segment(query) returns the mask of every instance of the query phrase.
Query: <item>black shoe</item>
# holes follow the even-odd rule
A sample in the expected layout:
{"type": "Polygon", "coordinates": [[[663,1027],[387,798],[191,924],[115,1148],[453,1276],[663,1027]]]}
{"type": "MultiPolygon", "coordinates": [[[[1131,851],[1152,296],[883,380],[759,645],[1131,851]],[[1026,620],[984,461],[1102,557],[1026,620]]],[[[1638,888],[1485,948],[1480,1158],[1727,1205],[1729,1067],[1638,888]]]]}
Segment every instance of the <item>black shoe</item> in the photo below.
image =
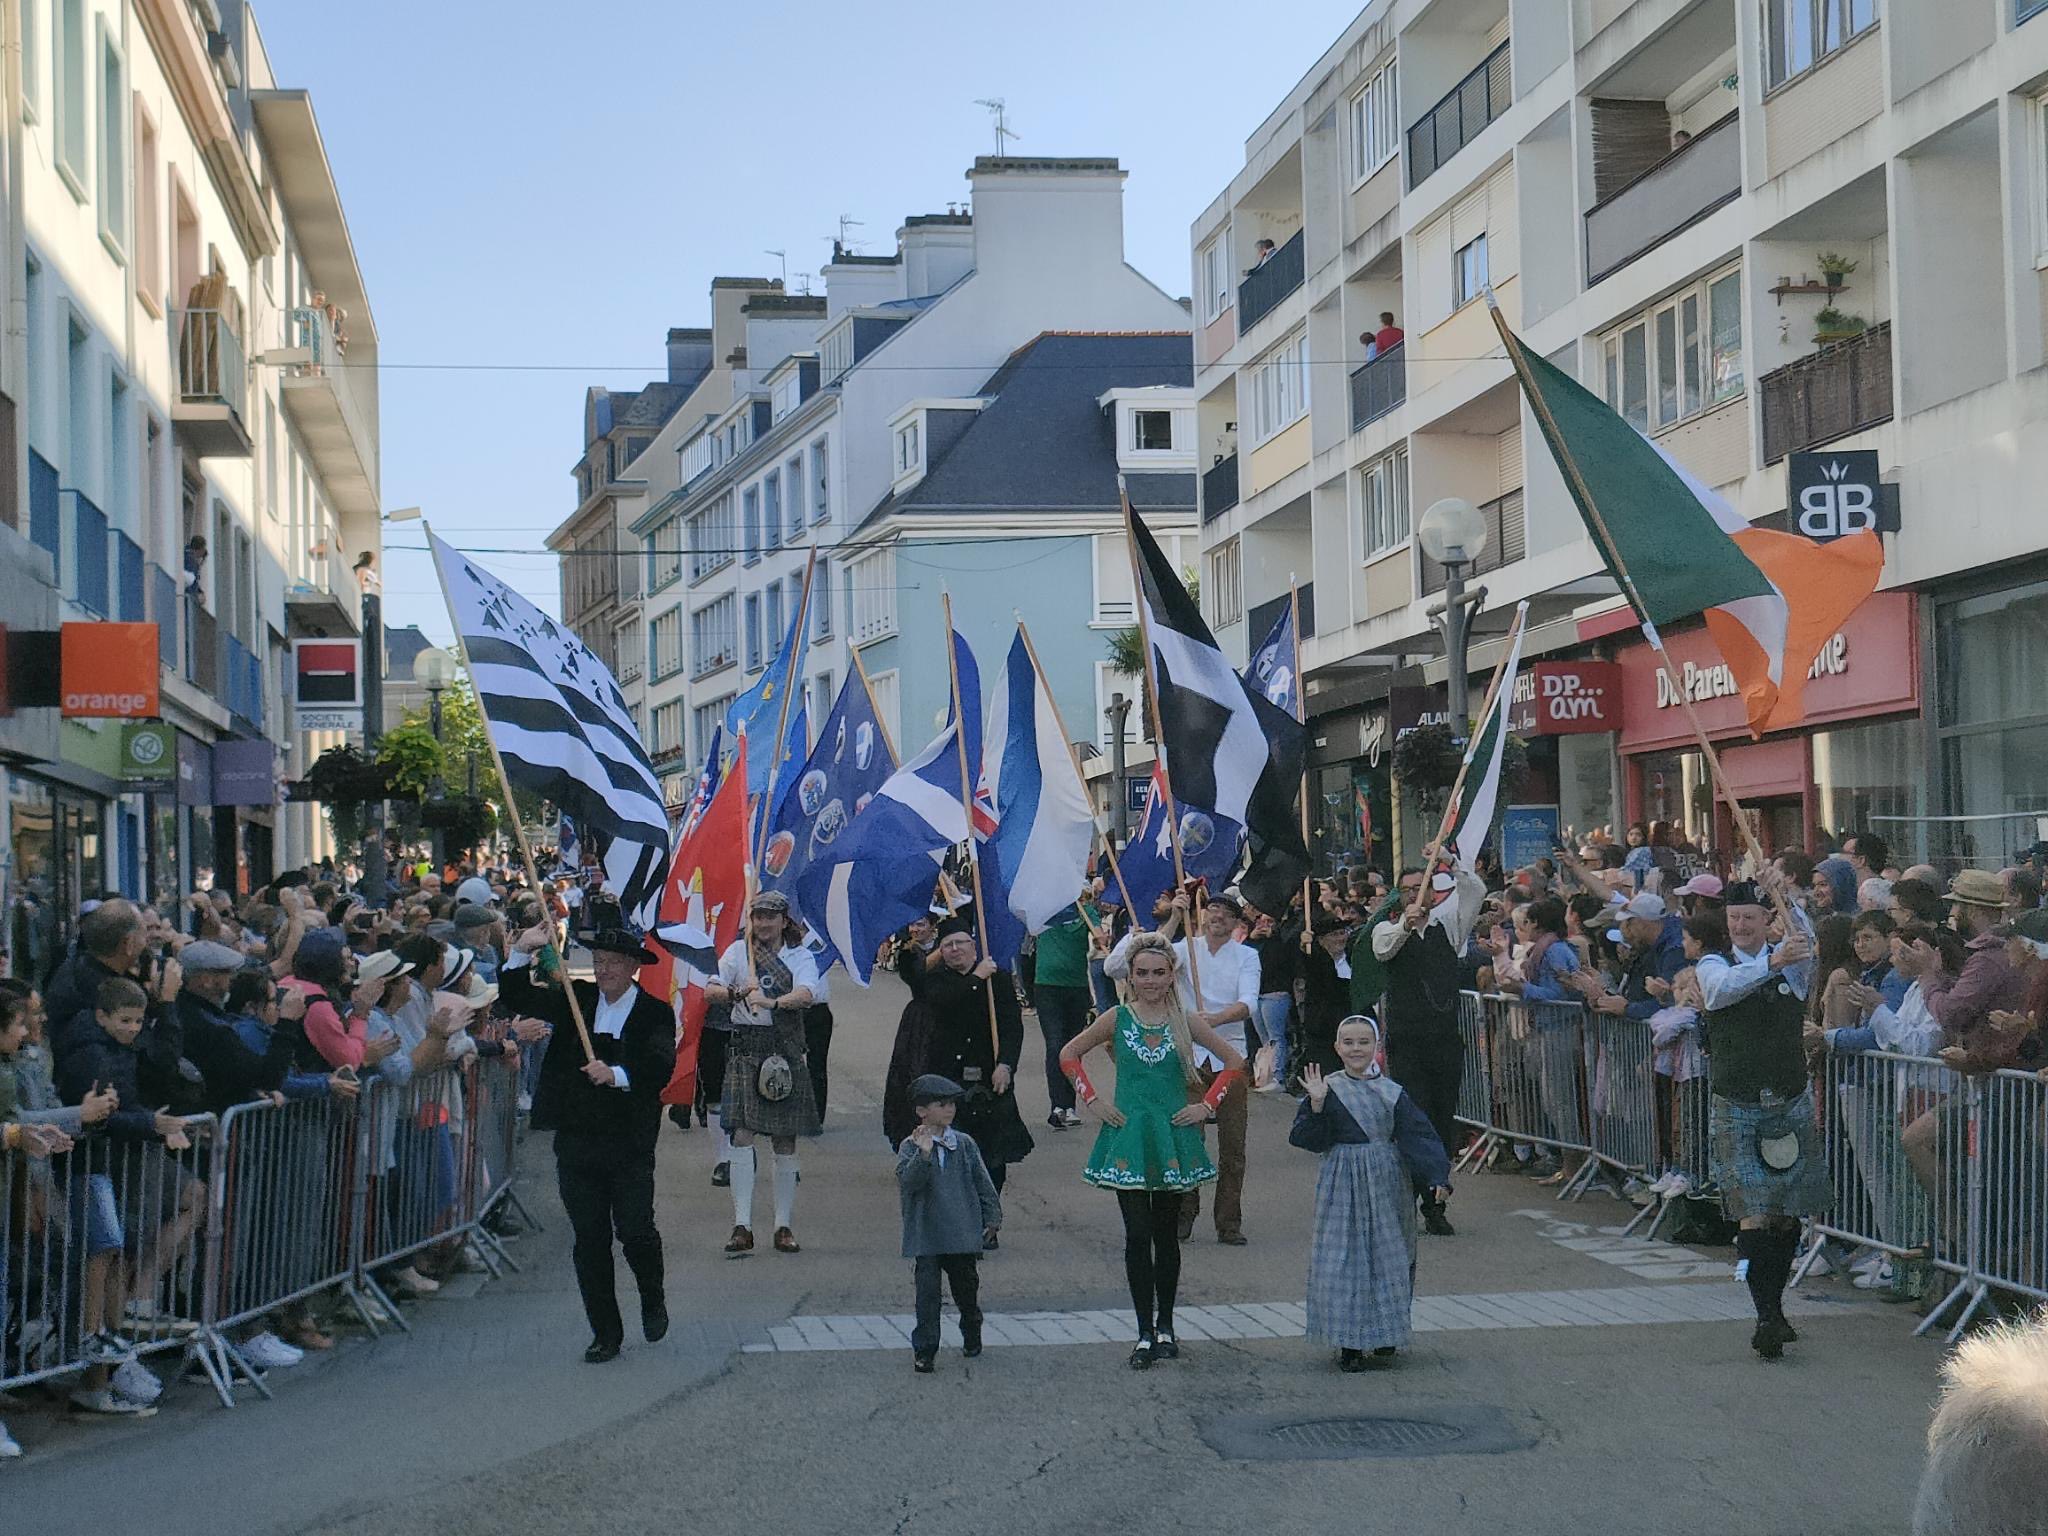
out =
{"type": "Polygon", "coordinates": [[[670,1325],[669,1315],[663,1299],[656,1298],[642,1302],[643,1336],[648,1343],[658,1342],[665,1337],[670,1325]]]}
{"type": "Polygon", "coordinates": [[[730,1165],[724,1161],[715,1165],[711,1177],[712,1186],[721,1188],[729,1187],[730,1181],[730,1165]]]}
{"type": "Polygon", "coordinates": [[[671,1122],[680,1129],[686,1131],[690,1130],[692,1125],[691,1112],[687,1106],[673,1105],[668,1108],[667,1115],[671,1122]]]}
{"type": "Polygon", "coordinates": [[[964,1358],[977,1358],[983,1353],[983,1342],[979,1330],[969,1333],[963,1330],[962,1343],[962,1353],[964,1358]]]}
{"type": "Polygon", "coordinates": [[[1752,1335],[1751,1346],[1761,1359],[1773,1361],[1782,1358],[1784,1338],[1779,1325],[1768,1319],[1758,1323],[1752,1335]]]}
{"type": "Polygon", "coordinates": [[[1338,1367],[1340,1371],[1347,1373],[1360,1373],[1366,1369],[1366,1357],[1361,1350],[1347,1348],[1339,1351],[1338,1367]]]}
{"type": "Polygon", "coordinates": [[[1059,1108],[1055,1108],[1049,1114],[1047,1120],[1048,1127],[1055,1131],[1062,1131],[1070,1127],[1059,1108]]]}
{"type": "Polygon", "coordinates": [[[1134,1370],[1148,1370],[1156,1357],[1156,1343],[1150,1335],[1140,1336],[1129,1357],[1129,1366],[1134,1370]]]}
{"type": "Polygon", "coordinates": [[[1247,1245],[1248,1240],[1242,1232],[1231,1232],[1229,1233],[1219,1233],[1217,1239],[1219,1243],[1228,1246],[1241,1247],[1247,1245]]]}
{"type": "Polygon", "coordinates": [[[1393,1368],[1397,1352],[1394,1346],[1384,1346],[1372,1350],[1365,1360],[1365,1370],[1387,1370],[1393,1368]]]}
{"type": "Polygon", "coordinates": [[[994,1251],[999,1249],[1000,1245],[999,1235],[993,1231],[984,1235],[983,1246],[983,1251],[994,1251]]]}
{"type": "Polygon", "coordinates": [[[1424,1230],[1431,1235],[1448,1237],[1455,1235],[1455,1229],[1440,1208],[1432,1208],[1424,1212],[1424,1230]]]}
{"type": "Polygon", "coordinates": [[[1174,1336],[1170,1330],[1161,1328],[1156,1335],[1153,1346],[1153,1355],[1155,1360],[1171,1360],[1180,1358],[1180,1349],[1174,1336]]]}
{"type": "Polygon", "coordinates": [[[610,1340],[594,1339],[584,1352],[583,1363],[594,1364],[608,1363],[619,1356],[621,1346],[618,1341],[610,1340]]]}
{"type": "Polygon", "coordinates": [[[935,1369],[935,1355],[923,1353],[913,1355],[913,1372],[920,1374],[932,1374],[935,1369]]]}

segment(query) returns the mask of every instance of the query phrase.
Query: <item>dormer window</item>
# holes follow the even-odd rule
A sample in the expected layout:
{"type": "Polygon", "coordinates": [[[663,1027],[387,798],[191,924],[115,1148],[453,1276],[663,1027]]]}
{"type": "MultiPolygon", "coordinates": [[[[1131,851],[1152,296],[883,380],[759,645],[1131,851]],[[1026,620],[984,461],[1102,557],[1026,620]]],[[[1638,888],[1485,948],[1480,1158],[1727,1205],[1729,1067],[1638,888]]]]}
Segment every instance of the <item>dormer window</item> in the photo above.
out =
{"type": "Polygon", "coordinates": [[[1140,409],[1133,412],[1133,446],[1139,452],[1171,452],[1175,446],[1173,439],[1173,412],[1169,410],[1152,410],[1140,409]]]}
{"type": "Polygon", "coordinates": [[[921,422],[913,419],[897,429],[895,444],[895,473],[900,478],[918,472],[922,467],[921,422]]]}

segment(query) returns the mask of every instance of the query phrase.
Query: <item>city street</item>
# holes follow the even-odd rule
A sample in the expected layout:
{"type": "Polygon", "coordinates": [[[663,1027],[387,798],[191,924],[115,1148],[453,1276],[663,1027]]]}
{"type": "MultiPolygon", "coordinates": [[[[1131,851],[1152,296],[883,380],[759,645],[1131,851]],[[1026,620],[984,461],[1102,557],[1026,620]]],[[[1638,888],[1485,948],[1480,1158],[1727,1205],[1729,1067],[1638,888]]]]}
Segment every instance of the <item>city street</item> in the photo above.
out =
{"type": "MultiPolygon", "coordinates": [[[[30,1456],[0,1474],[37,1536],[140,1528],[303,1533],[619,1532],[685,1529],[961,1533],[1025,1530],[1351,1528],[1424,1531],[1865,1533],[1904,1527],[1941,1350],[1909,1335],[1914,1318],[1831,1279],[1805,1286],[1791,1309],[1804,1337],[1780,1366],[1761,1365],[1747,1348],[1749,1306],[1722,1250],[1698,1254],[1611,1237],[1626,1208],[1598,1193],[1573,1206],[1513,1175],[1466,1177],[1451,1208],[1460,1235],[1423,1241],[1415,1346],[1394,1373],[1344,1376],[1298,1335],[1314,1159],[1284,1145],[1292,1102],[1269,1094],[1254,1100],[1246,1248],[1223,1248],[1205,1225],[1188,1247],[1182,1287],[1183,1360],[1132,1373],[1114,1203],[1078,1180],[1092,1132],[1049,1132],[1031,1016],[1020,1091],[1039,1148],[1011,1177],[1002,1247],[982,1266],[991,1347],[971,1364],[948,1348],[934,1377],[913,1377],[897,1330],[912,1299],[876,1103],[902,989],[889,977],[868,994],[840,985],[828,1133],[807,1148],[795,1223],[803,1254],[722,1258],[731,1206],[709,1183],[710,1137],[664,1129],[659,1204],[676,1326],[668,1342],[589,1368],[545,1137],[529,1143],[522,1193],[547,1228],[515,1243],[521,1274],[413,1307],[413,1334],[347,1342],[330,1357],[277,1377],[277,1398],[222,1411],[202,1388],[179,1383],[154,1422],[67,1425],[39,1406],[7,1413],[30,1456]],[[1464,1425],[1477,1439],[1444,1445],[1449,1432],[1411,1427],[1398,1455],[1324,1461],[1250,1459],[1241,1418],[1312,1419],[1345,1413],[1464,1425]]],[[[1298,1430],[1265,1445],[1294,1455],[1320,1437],[1298,1430]]]]}

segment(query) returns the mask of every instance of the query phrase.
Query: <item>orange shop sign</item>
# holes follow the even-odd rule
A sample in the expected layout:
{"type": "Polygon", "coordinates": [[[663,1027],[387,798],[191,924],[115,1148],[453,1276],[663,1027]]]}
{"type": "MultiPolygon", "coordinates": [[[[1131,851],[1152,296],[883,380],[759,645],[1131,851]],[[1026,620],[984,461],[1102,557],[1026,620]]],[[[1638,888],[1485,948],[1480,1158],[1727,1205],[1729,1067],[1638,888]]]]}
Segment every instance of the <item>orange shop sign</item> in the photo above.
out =
{"type": "Polygon", "coordinates": [[[61,625],[60,656],[61,715],[76,718],[153,718],[160,715],[158,628],[154,622],[67,622],[61,625]]]}

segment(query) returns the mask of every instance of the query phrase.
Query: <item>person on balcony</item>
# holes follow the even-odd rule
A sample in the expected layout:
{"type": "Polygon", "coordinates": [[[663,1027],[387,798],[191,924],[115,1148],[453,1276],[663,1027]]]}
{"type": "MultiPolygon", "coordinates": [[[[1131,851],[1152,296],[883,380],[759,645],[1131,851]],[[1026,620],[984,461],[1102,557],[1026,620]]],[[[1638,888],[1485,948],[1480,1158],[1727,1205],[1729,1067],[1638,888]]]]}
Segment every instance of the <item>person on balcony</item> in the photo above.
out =
{"type": "Polygon", "coordinates": [[[1376,356],[1383,356],[1391,349],[1402,344],[1406,333],[1396,323],[1396,315],[1392,312],[1382,312],[1380,316],[1380,327],[1372,336],[1376,356]]]}
{"type": "Polygon", "coordinates": [[[1248,269],[1247,275],[1266,264],[1274,256],[1276,249],[1275,242],[1270,239],[1259,239],[1255,245],[1255,259],[1252,268],[1248,269]]]}

